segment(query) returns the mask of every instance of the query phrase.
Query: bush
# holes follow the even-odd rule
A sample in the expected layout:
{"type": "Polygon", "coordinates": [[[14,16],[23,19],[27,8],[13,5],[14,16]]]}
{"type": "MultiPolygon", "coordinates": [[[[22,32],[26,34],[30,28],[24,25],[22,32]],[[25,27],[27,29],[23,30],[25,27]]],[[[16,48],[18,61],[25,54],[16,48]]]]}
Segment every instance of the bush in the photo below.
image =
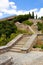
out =
{"type": "Polygon", "coordinates": [[[10,40],[11,40],[17,36],[19,34],[12,33],[10,36],[10,40]]]}
{"type": "Polygon", "coordinates": [[[43,45],[41,45],[41,49],[43,49],[43,45]]]}
{"type": "Polygon", "coordinates": [[[33,48],[41,48],[41,45],[34,45],[33,48]]]}
{"type": "Polygon", "coordinates": [[[4,21],[2,22],[0,22],[0,35],[5,34],[7,36],[5,37],[10,37],[11,33],[16,33],[17,28],[14,23],[15,22],[4,21]]]}
{"type": "Polygon", "coordinates": [[[6,35],[2,34],[2,36],[0,38],[0,46],[6,45],[7,42],[6,35]]]}
{"type": "Polygon", "coordinates": [[[25,20],[27,21],[23,21],[23,23],[31,26],[33,23],[31,21],[25,20]]]}
{"type": "Polygon", "coordinates": [[[4,21],[0,21],[0,46],[5,45],[16,36],[17,32],[16,34],[17,28],[14,23],[15,22],[4,21]],[[14,33],[14,34],[13,35],[13,33],[14,33]],[[12,36],[12,37],[11,38],[11,36],[12,36]]]}
{"type": "Polygon", "coordinates": [[[21,23],[24,21],[30,19],[28,18],[32,18],[31,14],[30,13],[28,14],[22,15],[14,16],[16,17],[12,20],[15,22],[19,21],[21,23]]]}
{"type": "Polygon", "coordinates": [[[38,22],[37,24],[39,32],[41,30],[43,30],[43,23],[38,22]]]}

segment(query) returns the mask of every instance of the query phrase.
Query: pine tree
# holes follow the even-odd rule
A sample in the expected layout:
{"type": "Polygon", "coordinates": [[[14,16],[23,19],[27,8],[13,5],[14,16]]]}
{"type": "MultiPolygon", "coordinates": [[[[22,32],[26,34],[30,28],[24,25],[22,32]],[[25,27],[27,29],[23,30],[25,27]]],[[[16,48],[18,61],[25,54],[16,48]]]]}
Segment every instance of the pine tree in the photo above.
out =
{"type": "Polygon", "coordinates": [[[36,15],[36,20],[37,18],[37,13],[36,15]]]}
{"type": "Polygon", "coordinates": [[[32,12],[32,19],[34,19],[34,12],[32,12]]]}

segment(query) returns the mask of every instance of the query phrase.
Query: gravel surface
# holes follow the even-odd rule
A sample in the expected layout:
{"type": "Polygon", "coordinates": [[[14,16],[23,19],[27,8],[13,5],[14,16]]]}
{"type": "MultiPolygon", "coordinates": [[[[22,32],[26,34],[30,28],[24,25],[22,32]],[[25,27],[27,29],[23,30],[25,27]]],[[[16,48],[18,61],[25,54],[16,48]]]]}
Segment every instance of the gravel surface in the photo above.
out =
{"type": "Polygon", "coordinates": [[[43,52],[36,51],[32,51],[29,53],[25,54],[13,52],[11,52],[3,53],[7,56],[9,56],[13,58],[13,60],[12,58],[13,64],[11,65],[43,65],[43,52]]]}

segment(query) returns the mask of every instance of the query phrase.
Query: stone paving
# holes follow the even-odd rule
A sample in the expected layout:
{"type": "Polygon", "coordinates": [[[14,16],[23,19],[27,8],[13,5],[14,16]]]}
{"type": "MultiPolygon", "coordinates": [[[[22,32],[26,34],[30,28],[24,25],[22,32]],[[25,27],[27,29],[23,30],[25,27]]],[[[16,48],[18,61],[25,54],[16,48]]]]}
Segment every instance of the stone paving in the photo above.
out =
{"type": "Polygon", "coordinates": [[[31,65],[43,65],[43,56],[42,56],[38,58],[31,63],[31,65]]]}
{"type": "Polygon", "coordinates": [[[11,52],[3,53],[7,56],[11,56],[13,59],[12,58],[13,64],[11,65],[43,65],[43,52],[36,51],[32,51],[29,53],[25,54],[13,52],[11,52]]]}

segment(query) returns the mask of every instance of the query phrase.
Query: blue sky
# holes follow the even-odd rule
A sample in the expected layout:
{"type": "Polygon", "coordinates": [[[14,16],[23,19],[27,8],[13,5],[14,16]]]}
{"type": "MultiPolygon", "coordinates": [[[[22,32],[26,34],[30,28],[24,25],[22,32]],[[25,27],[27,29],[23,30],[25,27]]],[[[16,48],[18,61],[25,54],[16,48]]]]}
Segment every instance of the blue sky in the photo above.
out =
{"type": "MultiPolygon", "coordinates": [[[[18,7],[18,9],[24,9],[28,10],[31,9],[38,8],[38,9],[43,7],[43,0],[35,0],[37,1],[33,0],[13,0],[13,3],[14,1],[18,7]]],[[[9,0],[11,1],[12,1],[12,0],[9,0]]]]}
{"type": "Polygon", "coordinates": [[[36,16],[37,13],[38,17],[43,16],[43,0],[35,0],[37,1],[33,0],[0,0],[0,18],[2,18],[14,15],[27,14],[30,12],[31,14],[33,10],[36,16]]]}

